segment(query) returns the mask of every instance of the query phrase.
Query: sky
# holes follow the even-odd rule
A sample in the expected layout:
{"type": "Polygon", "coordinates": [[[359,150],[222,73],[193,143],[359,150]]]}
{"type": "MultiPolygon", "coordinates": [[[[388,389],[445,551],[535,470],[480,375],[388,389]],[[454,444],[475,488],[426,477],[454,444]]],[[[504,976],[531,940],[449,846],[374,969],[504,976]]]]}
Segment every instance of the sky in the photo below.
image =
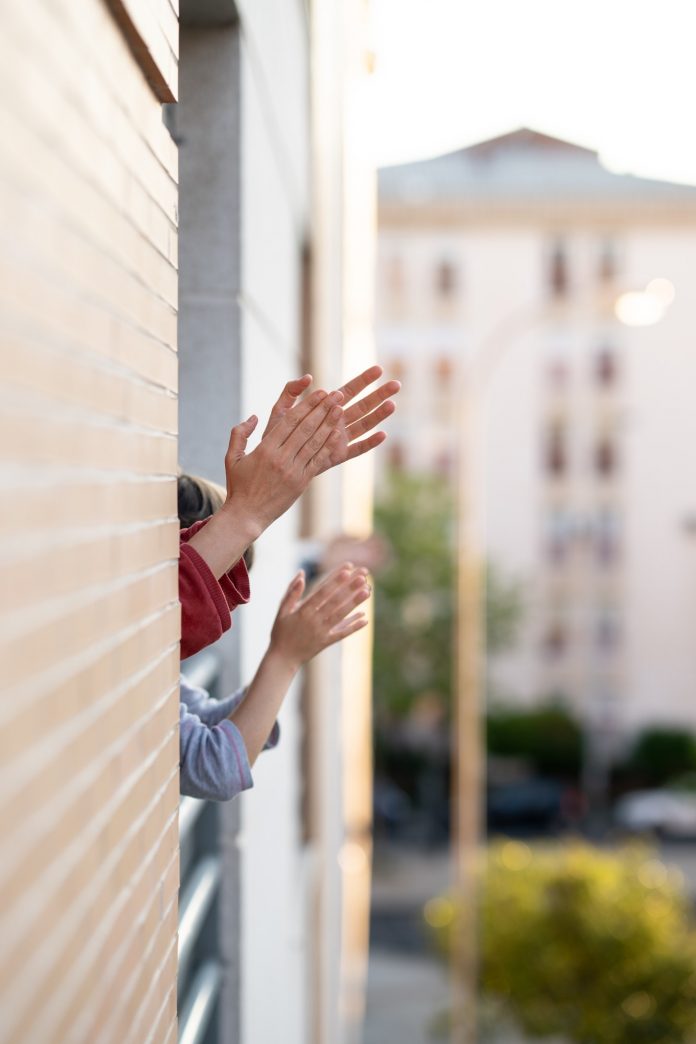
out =
{"type": "Polygon", "coordinates": [[[378,163],[384,165],[444,153],[524,125],[598,150],[604,163],[614,171],[696,184],[696,0],[457,0],[370,0],[375,67],[371,85],[378,163]]]}

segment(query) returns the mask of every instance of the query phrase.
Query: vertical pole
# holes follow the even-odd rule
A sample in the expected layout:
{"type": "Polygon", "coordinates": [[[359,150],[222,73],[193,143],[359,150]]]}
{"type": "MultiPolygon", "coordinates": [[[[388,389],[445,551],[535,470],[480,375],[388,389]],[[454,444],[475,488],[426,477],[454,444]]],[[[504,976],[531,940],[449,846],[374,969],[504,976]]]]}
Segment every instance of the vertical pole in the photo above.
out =
{"type": "Polygon", "coordinates": [[[453,742],[452,840],[456,898],[461,914],[455,922],[452,956],[452,982],[453,1002],[451,1044],[477,1044],[478,949],[477,928],[477,874],[481,829],[481,786],[483,767],[481,736],[481,672],[483,641],[481,609],[483,588],[482,557],[479,522],[477,390],[471,379],[467,379],[462,390],[457,499],[457,600],[455,618],[455,688],[453,742]]]}

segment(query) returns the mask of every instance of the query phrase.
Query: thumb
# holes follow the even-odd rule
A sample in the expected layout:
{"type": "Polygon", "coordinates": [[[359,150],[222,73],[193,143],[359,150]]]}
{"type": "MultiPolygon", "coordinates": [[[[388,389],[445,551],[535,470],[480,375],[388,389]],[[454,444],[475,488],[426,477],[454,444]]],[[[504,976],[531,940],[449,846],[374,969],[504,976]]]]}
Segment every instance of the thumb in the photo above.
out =
{"type": "Polygon", "coordinates": [[[300,600],[305,589],[305,574],[301,569],[295,576],[289,585],[280,605],[278,613],[278,617],[283,617],[293,612],[296,608],[300,600]]]}
{"type": "Polygon", "coordinates": [[[245,453],[247,442],[257,425],[258,419],[254,414],[251,417],[232,428],[226,458],[226,464],[233,463],[240,459],[245,453]]]}

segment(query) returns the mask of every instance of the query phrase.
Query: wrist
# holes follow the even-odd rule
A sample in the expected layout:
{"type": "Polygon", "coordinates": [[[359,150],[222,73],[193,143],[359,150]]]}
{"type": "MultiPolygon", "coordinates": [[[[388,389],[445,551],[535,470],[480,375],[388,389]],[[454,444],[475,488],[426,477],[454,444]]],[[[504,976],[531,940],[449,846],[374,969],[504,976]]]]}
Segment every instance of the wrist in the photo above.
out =
{"type": "Polygon", "coordinates": [[[245,545],[244,549],[251,545],[264,531],[267,527],[259,517],[247,507],[241,504],[238,498],[231,496],[225,502],[217,514],[224,524],[234,531],[245,545]]]}
{"type": "Polygon", "coordinates": [[[238,513],[228,510],[223,507],[212,516],[187,542],[204,560],[213,574],[218,580],[232,568],[242,557],[246,549],[254,540],[259,531],[253,524],[251,520],[240,517],[238,513]]]}
{"type": "Polygon", "coordinates": [[[302,659],[292,653],[275,640],[272,637],[266,653],[266,660],[279,671],[285,673],[291,678],[299,671],[303,664],[302,659]]]}

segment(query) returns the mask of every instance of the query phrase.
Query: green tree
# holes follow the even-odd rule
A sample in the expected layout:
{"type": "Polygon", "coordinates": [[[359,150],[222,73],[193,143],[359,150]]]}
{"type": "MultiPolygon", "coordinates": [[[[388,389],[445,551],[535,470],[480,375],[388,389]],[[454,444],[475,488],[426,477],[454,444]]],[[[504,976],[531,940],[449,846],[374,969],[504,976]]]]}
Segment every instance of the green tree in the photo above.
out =
{"type": "Polygon", "coordinates": [[[507,757],[524,758],[538,773],[573,777],[578,775],[581,766],[583,739],[580,723],[561,705],[550,703],[530,708],[494,707],[488,712],[486,723],[487,750],[492,754],[507,757]]]}
{"type": "Polygon", "coordinates": [[[634,774],[649,784],[661,784],[678,775],[696,771],[696,740],[690,731],[676,727],[656,725],[645,729],[638,735],[623,769],[634,774]]]}
{"type": "MultiPolygon", "coordinates": [[[[455,557],[455,511],[451,484],[436,475],[391,474],[384,493],[376,504],[375,519],[376,529],[387,539],[392,551],[389,565],[380,575],[376,587],[374,686],[377,711],[392,717],[405,717],[419,698],[426,694],[439,700],[447,714],[452,701],[453,636],[456,580],[455,557]]],[[[487,579],[486,622],[488,649],[495,652],[512,640],[521,609],[519,588],[503,579],[497,571],[489,567],[487,579]]]]}

